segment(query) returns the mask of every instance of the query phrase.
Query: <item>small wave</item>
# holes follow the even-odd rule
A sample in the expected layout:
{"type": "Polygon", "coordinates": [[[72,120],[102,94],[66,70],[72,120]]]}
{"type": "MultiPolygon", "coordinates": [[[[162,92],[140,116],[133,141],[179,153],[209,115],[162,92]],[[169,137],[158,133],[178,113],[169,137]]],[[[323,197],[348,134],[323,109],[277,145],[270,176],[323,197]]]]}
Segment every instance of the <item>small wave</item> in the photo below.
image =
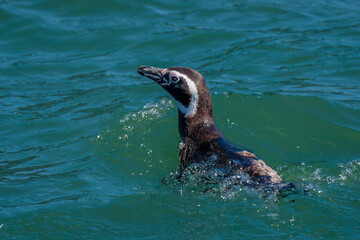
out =
{"type": "Polygon", "coordinates": [[[358,181],[360,178],[360,159],[355,159],[357,160],[352,160],[346,163],[338,163],[336,166],[332,167],[323,166],[319,167],[317,165],[313,164],[300,163],[299,165],[284,167],[282,172],[286,175],[292,176],[291,178],[295,181],[317,184],[321,184],[323,183],[330,184],[334,183],[343,185],[346,184],[351,184],[358,181]]]}
{"type": "Polygon", "coordinates": [[[97,139],[101,140],[107,135],[117,135],[119,140],[124,140],[128,141],[129,136],[136,135],[140,133],[148,133],[152,131],[147,127],[146,127],[148,122],[155,120],[160,118],[173,107],[173,101],[165,98],[163,98],[156,102],[148,103],[144,105],[142,109],[136,112],[132,112],[127,114],[121,119],[119,121],[121,129],[119,129],[116,127],[112,129],[107,130],[97,136],[97,139]]]}
{"type": "Polygon", "coordinates": [[[2,171],[0,175],[1,185],[14,185],[23,184],[46,178],[50,179],[76,177],[84,171],[83,169],[74,169],[74,165],[79,166],[86,162],[90,160],[91,156],[89,155],[65,161],[61,161],[53,163],[39,164],[39,156],[31,156],[21,159],[13,159],[1,162],[0,164],[2,171]]]}
{"type": "MultiPolygon", "coordinates": [[[[172,159],[153,154],[154,151],[158,153],[168,148],[165,146],[168,142],[159,145],[162,139],[153,136],[163,136],[159,131],[167,131],[163,124],[166,119],[169,112],[173,113],[174,101],[165,98],[161,98],[156,101],[145,104],[142,108],[137,111],[128,113],[115,122],[106,130],[97,135],[97,137],[93,139],[94,143],[98,146],[99,154],[111,153],[113,161],[109,161],[118,167],[121,159],[121,170],[126,174],[131,173],[132,176],[148,176],[152,174],[158,177],[158,173],[154,172],[156,166],[160,167],[167,163],[167,159],[172,163],[172,159]],[[157,132],[154,135],[153,131],[157,132]]],[[[174,153],[176,150],[176,142],[174,142],[174,153]]]]}
{"type": "Polygon", "coordinates": [[[135,113],[131,113],[127,114],[124,118],[120,120],[120,123],[124,123],[136,121],[143,119],[150,120],[154,120],[160,118],[164,112],[169,110],[173,104],[173,102],[174,101],[163,98],[159,101],[154,103],[147,103],[147,104],[143,106],[142,110],[139,111],[135,113]]]}
{"type": "Polygon", "coordinates": [[[360,179],[360,160],[358,159],[349,162],[345,164],[341,163],[337,165],[339,166],[334,170],[337,170],[337,174],[334,176],[327,176],[326,179],[327,183],[338,183],[342,185],[347,183],[351,183],[358,182],[360,179]]]}

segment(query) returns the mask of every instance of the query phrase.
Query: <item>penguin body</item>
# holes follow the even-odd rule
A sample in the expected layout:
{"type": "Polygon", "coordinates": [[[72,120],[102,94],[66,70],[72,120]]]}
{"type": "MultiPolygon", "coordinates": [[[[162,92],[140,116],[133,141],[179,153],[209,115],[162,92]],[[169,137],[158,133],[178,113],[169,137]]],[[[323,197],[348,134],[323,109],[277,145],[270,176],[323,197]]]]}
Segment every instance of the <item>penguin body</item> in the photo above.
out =
{"type": "Polygon", "coordinates": [[[226,173],[230,174],[246,173],[255,183],[264,184],[277,184],[282,182],[282,180],[275,170],[265,164],[263,160],[259,159],[255,154],[229,143],[223,134],[218,128],[214,122],[211,96],[204,79],[200,73],[190,68],[182,67],[171,67],[163,69],[147,66],[139,66],[138,73],[152,79],[168,92],[175,100],[178,106],[178,128],[181,138],[181,142],[179,147],[180,167],[180,171],[184,169],[191,164],[203,162],[210,163],[213,167],[223,169],[226,173]]]}

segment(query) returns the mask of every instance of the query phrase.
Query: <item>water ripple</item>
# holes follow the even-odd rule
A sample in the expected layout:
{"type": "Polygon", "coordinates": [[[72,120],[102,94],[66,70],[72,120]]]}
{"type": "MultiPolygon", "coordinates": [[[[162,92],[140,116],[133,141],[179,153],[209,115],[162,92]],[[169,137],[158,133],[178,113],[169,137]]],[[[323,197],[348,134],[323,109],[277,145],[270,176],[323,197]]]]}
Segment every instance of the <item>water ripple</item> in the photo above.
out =
{"type": "Polygon", "coordinates": [[[49,239],[55,235],[61,239],[89,238],[93,239],[152,238],[214,238],[219,239],[254,238],[355,239],[359,234],[356,223],[359,213],[359,173],[360,91],[359,2],[346,0],[312,1],[253,0],[249,1],[188,1],[142,0],[124,1],[52,0],[14,1],[0,0],[0,104],[0,213],[0,234],[3,239],[22,238],[49,239]],[[202,192],[208,186],[197,184],[198,178],[215,176],[195,172],[186,176],[191,182],[170,187],[161,183],[161,179],[177,168],[178,160],[176,149],[179,139],[177,131],[176,105],[160,87],[138,75],[135,69],[143,64],[165,67],[179,65],[195,68],[204,74],[213,96],[214,113],[218,125],[233,142],[243,144],[258,153],[286,179],[308,189],[308,195],[297,194],[295,201],[274,201],[261,199],[255,192],[238,186],[231,189],[231,181],[217,182],[215,194],[202,192]]]}

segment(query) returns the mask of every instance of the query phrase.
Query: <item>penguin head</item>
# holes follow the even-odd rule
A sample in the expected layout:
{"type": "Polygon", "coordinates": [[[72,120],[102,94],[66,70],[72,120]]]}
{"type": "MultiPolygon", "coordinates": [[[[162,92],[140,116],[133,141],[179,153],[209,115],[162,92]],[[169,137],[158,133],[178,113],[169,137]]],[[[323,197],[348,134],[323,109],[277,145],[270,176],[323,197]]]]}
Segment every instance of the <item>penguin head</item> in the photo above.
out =
{"type": "Polygon", "coordinates": [[[210,94],[203,77],[200,73],[190,68],[184,67],[179,67],[159,68],[148,66],[140,66],[137,71],[141,74],[153,80],[169,93],[177,102],[179,110],[185,117],[190,118],[196,115],[200,111],[203,113],[210,112],[212,113],[211,99],[210,94]],[[206,108],[210,108],[207,112],[206,108]]]}

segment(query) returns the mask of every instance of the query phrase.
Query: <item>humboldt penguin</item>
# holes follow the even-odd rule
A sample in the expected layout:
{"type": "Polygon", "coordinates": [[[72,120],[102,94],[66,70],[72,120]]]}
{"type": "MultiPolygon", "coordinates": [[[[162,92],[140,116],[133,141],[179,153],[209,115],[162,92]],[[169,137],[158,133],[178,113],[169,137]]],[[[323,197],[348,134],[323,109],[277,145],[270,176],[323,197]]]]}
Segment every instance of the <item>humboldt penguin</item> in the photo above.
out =
{"type": "Polygon", "coordinates": [[[203,76],[198,72],[190,68],[184,67],[179,67],[159,68],[148,66],[141,66],[137,69],[138,73],[151,79],[157,83],[171,95],[177,103],[178,109],[178,128],[181,139],[179,147],[180,167],[180,171],[184,169],[192,163],[211,162],[213,167],[223,169],[231,175],[242,173],[247,174],[254,183],[262,185],[265,184],[280,184],[282,180],[275,170],[268,166],[252,152],[245,150],[230,143],[216,125],[214,121],[211,96],[203,76]]]}

